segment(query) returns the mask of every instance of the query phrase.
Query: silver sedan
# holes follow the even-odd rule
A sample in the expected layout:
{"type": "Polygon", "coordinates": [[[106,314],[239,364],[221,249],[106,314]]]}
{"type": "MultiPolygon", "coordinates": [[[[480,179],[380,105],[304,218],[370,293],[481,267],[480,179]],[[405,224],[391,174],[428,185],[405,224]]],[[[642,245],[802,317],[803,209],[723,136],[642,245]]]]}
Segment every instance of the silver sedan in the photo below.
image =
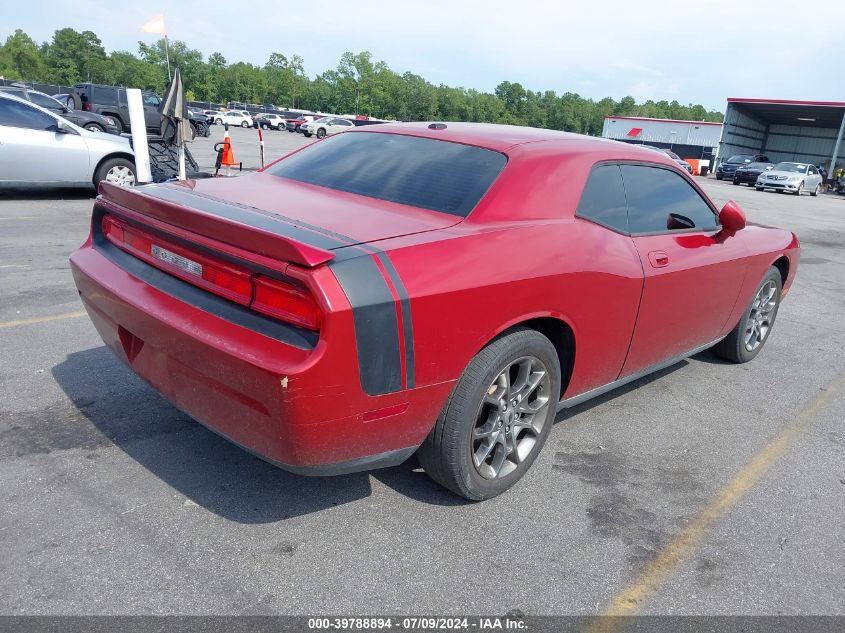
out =
{"type": "Polygon", "coordinates": [[[123,185],[134,185],[136,178],[134,155],[128,139],[115,135],[90,132],[36,105],[7,94],[0,94],[0,187],[46,187],[51,186],[74,187],[97,187],[100,181],[105,180],[123,185]]]}
{"type": "Polygon", "coordinates": [[[773,189],[779,192],[786,191],[800,196],[803,191],[808,191],[813,196],[817,196],[821,190],[822,178],[817,168],[812,164],[792,162],[780,162],[769,171],[765,171],[758,176],[754,187],[759,191],[766,189],[773,189]]]}

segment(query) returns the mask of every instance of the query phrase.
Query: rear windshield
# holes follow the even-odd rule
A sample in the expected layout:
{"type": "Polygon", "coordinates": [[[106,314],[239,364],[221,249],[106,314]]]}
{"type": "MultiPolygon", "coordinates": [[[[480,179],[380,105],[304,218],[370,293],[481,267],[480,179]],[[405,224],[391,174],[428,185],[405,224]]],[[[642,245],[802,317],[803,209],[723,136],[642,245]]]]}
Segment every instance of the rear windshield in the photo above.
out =
{"type": "Polygon", "coordinates": [[[268,169],[271,174],[302,182],[365,196],[466,217],[485,193],[506,164],[507,158],[502,154],[491,150],[438,140],[383,133],[344,133],[317,143],[268,169]]]}

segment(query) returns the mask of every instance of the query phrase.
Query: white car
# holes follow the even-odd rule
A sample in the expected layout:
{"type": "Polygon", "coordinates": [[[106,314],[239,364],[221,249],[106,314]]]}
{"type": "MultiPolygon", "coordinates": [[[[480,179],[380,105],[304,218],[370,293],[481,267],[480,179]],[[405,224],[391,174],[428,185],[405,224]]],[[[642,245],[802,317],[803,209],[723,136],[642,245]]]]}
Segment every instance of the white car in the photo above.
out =
{"type": "Polygon", "coordinates": [[[251,116],[245,114],[241,111],[228,111],[224,112],[218,112],[215,117],[215,124],[227,124],[231,126],[240,126],[245,128],[252,127],[253,123],[251,116]]]}
{"type": "Polygon", "coordinates": [[[136,174],[133,151],[127,138],[117,135],[86,130],[41,107],[8,94],[0,94],[0,187],[97,187],[102,180],[130,187],[135,184],[136,174]]]}
{"type": "Polygon", "coordinates": [[[256,116],[255,121],[259,123],[263,127],[267,127],[278,130],[285,129],[286,119],[278,114],[272,113],[262,113],[256,116]]]}
{"type": "Polygon", "coordinates": [[[761,173],[756,180],[755,187],[759,192],[765,189],[773,189],[779,192],[787,191],[799,196],[804,191],[808,191],[813,196],[817,196],[821,190],[823,178],[814,164],[793,162],[782,162],[775,165],[773,169],[761,173]]]}
{"type": "Polygon", "coordinates": [[[314,121],[302,124],[300,128],[302,132],[307,138],[313,134],[319,138],[353,129],[354,123],[347,119],[332,117],[324,117],[314,121]]]}

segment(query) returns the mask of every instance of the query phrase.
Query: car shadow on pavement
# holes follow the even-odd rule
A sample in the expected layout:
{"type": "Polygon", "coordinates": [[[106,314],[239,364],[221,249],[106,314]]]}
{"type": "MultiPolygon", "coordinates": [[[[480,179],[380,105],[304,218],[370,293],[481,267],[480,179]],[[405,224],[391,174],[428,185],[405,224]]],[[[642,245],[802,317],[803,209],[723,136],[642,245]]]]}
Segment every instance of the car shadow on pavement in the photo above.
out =
{"type": "Polygon", "coordinates": [[[432,482],[418,467],[415,459],[393,468],[334,477],[303,477],[285,471],[263,461],[207,429],[177,409],[122,364],[106,346],[71,353],[51,370],[54,378],[73,404],[73,411],[63,417],[61,426],[57,426],[54,415],[38,440],[50,448],[49,433],[54,433],[56,446],[80,448],[87,451],[86,458],[94,460],[101,458],[103,450],[114,445],[185,497],[185,504],[195,503],[229,520],[247,524],[268,523],[308,514],[368,497],[373,493],[370,476],[401,494],[422,502],[438,505],[458,505],[464,501],[432,482]]]}
{"type": "Polygon", "coordinates": [[[92,188],[9,188],[0,192],[0,200],[10,201],[19,200],[36,200],[40,199],[49,200],[75,200],[94,199],[96,196],[96,191],[92,188]]]}

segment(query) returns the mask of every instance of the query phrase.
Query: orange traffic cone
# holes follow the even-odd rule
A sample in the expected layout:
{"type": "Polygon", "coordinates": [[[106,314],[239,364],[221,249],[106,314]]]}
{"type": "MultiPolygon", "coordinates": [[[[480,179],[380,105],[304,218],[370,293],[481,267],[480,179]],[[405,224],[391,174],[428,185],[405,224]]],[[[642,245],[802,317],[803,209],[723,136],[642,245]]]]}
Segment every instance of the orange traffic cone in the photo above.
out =
{"type": "Polygon", "coordinates": [[[223,151],[221,163],[224,166],[228,168],[239,164],[235,161],[232,149],[232,145],[228,130],[225,131],[223,142],[223,151]]]}

